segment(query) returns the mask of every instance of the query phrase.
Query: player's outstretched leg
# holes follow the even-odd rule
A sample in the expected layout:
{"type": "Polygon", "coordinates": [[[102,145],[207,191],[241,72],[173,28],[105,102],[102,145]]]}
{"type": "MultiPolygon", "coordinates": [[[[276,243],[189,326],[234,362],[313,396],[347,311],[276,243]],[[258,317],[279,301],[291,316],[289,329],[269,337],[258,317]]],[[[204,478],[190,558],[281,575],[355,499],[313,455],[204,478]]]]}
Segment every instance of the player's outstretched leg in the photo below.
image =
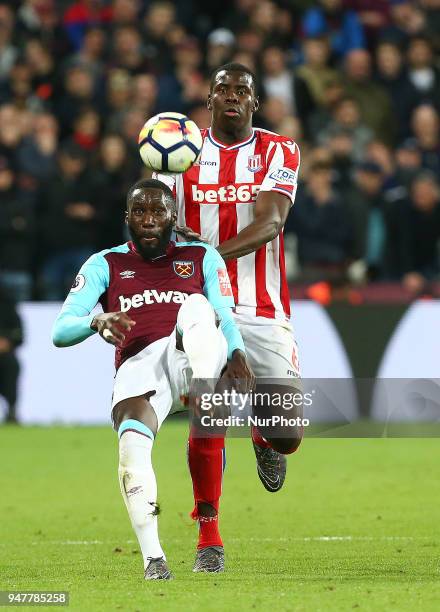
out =
{"type": "MultiPolygon", "coordinates": [[[[193,430],[190,434],[188,445],[188,461],[193,484],[195,506],[191,516],[199,525],[199,536],[195,563],[193,572],[221,572],[224,568],[224,551],[218,525],[218,515],[224,463],[224,435],[213,438],[201,437],[200,433],[193,430]]],[[[178,329],[182,336],[183,345],[192,369],[194,379],[214,381],[218,379],[226,360],[225,339],[216,325],[214,310],[204,296],[192,295],[183,303],[178,316],[178,329]]]]}
{"type": "Polygon", "coordinates": [[[157,504],[157,488],[156,479],[151,460],[151,455],[154,439],[154,432],[146,425],[137,419],[129,418],[121,422],[118,428],[119,442],[119,479],[121,491],[135,532],[140,546],[143,558],[145,571],[144,577],[148,580],[171,579],[172,575],[168,568],[165,555],[159,542],[158,529],[158,518],[159,508],[157,504]]]}

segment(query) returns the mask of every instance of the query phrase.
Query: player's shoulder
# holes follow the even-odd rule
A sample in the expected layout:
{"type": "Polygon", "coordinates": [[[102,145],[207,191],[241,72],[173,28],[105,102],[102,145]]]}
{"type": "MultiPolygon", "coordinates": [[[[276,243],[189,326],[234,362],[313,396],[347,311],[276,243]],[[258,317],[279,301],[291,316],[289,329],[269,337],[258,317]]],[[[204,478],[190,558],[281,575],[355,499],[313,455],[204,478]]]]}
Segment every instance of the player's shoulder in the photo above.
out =
{"type": "Polygon", "coordinates": [[[254,128],[255,133],[262,143],[268,143],[272,142],[279,143],[277,142],[283,143],[294,146],[297,146],[294,140],[287,136],[283,135],[261,128],[254,128]]]}
{"type": "Polygon", "coordinates": [[[130,251],[128,243],[123,244],[119,245],[102,250],[91,255],[86,261],[84,265],[96,265],[100,266],[108,264],[108,257],[114,254],[124,254],[130,251]]]}

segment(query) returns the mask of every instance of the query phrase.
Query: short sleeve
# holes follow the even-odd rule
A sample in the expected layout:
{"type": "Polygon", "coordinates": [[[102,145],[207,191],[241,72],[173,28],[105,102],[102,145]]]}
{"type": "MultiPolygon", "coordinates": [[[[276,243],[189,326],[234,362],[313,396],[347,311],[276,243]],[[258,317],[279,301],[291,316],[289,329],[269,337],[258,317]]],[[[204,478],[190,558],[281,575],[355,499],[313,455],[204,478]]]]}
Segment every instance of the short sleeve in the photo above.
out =
{"type": "Polygon", "coordinates": [[[260,187],[260,191],[276,191],[290,198],[292,205],[295,199],[300,161],[300,155],[298,145],[289,139],[282,141],[272,141],[268,148],[267,157],[268,169],[260,187]]]}
{"type": "Polygon", "coordinates": [[[204,288],[204,294],[215,309],[235,306],[232,289],[225,262],[216,249],[206,245],[206,252],[203,260],[204,288]]]}
{"type": "Polygon", "coordinates": [[[81,267],[68,294],[64,304],[63,309],[74,309],[79,316],[81,310],[85,314],[90,313],[96,305],[103,293],[105,293],[109,285],[109,280],[110,274],[108,262],[101,252],[91,256],[81,267]]]}

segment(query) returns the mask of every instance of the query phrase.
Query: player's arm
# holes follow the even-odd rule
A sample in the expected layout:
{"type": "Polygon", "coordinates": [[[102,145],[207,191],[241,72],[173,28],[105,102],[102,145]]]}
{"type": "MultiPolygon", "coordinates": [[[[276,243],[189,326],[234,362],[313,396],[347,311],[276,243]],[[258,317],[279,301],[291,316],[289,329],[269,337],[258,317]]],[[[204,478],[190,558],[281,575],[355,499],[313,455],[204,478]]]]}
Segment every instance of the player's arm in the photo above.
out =
{"type": "Polygon", "coordinates": [[[91,314],[100,297],[107,290],[109,283],[109,268],[106,259],[100,254],[96,254],[87,260],[80,270],[59,314],[53,327],[52,338],[54,345],[58,347],[68,347],[83,341],[95,333],[98,332],[105,341],[114,345],[122,345],[126,335],[135,324],[126,313],[118,312],[91,314]]]}
{"type": "Polygon", "coordinates": [[[205,280],[204,289],[204,294],[215,310],[220,322],[220,326],[228,346],[228,361],[227,374],[230,378],[245,381],[246,390],[250,390],[255,385],[255,377],[247,361],[245,349],[242,337],[236,325],[232,315],[232,309],[235,305],[232,290],[224,261],[215,249],[207,247],[203,263],[203,271],[205,280]]]}
{"type": "Polygon", "coordinates": [[[286,221],[295,196],[300,159],[298,146],[290,141],[274,143],[270,152],[271,158],[266,175],[262,183],[256,200],[254,220],[234,237],[220,244],[217,249],[225,260],[234,259],[244,256],[259,249],[263,245],[275,239],[282,230],[286,221]]]}
{"type": "Polygon", "coordinates": [[[225,260],[234,259],[244,256],[257,250],[265,244],[275,239],[282,229],[286,221],[291,205],[290,199],[286,196],[276,192],[268,191],[270,192],[261,192],[257,197],[255,207],[255,218],[248,226],[244,228],[234,237],[220,244],[217,248],[218,251],[225,260]]]}

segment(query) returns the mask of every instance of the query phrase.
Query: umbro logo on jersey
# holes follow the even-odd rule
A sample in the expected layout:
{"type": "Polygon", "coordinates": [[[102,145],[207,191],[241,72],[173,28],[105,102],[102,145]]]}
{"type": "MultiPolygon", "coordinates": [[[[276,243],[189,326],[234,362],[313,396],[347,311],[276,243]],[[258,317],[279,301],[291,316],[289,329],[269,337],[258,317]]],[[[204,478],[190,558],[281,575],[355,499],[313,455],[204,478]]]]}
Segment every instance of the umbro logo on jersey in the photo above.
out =
{"type": "Polygon", "coordinates": [[[185,279],[193,276],[194,272],[194,265],[193,261],[174,261],[173,264],[174,272],[180,277],[185,279]]]}
{"type": "Polygon", "coordinates": [[[173,303],[182,304],[188,296],[188,293],[177,291],[158,291],[153,289],[151,290],[146,290],[142,293],[132,295],[131,297],[119,296],[120,308],[122,312],[126,312],[133,308],[139,308],[146,304],[163,303],[168,304],[173,303]]]}
{"type": "Polygon", "coordinates": [[[262,170],[261,156],[260,154],[256,154],[248,157],[248,170],[255,173],[260,171],[261,170],[262,170]]]}
{"type": "Polygon", "coordinates": [[[126,270],[122,272],[120,272],[120,277],[124,279],[133,278],[135,274],[135,271],[130,270],[126,270]]]}

